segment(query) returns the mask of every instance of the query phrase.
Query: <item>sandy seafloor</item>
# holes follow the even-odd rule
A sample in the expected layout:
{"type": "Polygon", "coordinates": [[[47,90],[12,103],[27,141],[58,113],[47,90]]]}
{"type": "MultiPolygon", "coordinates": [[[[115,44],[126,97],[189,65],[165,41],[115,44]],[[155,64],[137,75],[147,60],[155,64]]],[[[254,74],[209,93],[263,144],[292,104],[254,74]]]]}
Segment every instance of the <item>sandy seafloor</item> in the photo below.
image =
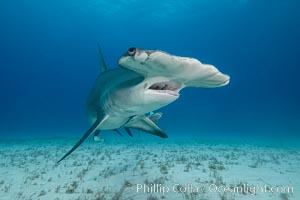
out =
{"type": "Polygon", "coordinates": [[[178,199],[203,200],[210,199],[214,200],[239,199],[259,199],[263,200],[272,199],[286,200],[291,199],[300,199],[300,149],[296,147],[292,148],[247,144],[230,144],[197,140],[183,140],[179,139],[169,140],[150,140],[141,138],[122,138],[95,143],[90,138],[69,157],[56,166],[56,161],[70,149],[77,139],[18,140],[12,141],[4,140],[0,142],[0,192],[1,200],[22,199],[107,199],[152,199],[167,199],[174,200],[178,199]],[[215,191],[217,187],[221,192],[215,191]]]}

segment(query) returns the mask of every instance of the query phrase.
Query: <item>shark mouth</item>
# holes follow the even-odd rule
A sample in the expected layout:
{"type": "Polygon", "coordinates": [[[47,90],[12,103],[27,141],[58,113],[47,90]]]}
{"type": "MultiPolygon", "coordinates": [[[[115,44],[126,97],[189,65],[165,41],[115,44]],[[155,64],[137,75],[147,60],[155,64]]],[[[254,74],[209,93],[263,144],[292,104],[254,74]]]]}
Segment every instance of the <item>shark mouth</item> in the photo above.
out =
{"type": "Polygon", "coordinates": [[[181,86],[179,86],[181,85],[175,82],[157,82],[159,83],[155,83],[151,85],[148,89],[152,90],[157,92],[164,93],[176,96],[179,96],[179,93],[178,92],[181,86]]]}

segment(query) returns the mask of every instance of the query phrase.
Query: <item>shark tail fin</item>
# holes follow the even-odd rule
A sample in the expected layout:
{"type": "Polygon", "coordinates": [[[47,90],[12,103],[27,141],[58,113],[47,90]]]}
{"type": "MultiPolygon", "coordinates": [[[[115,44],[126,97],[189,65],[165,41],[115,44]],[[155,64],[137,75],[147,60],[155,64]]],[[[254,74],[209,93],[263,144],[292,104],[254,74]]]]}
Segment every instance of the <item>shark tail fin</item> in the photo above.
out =
{"type": "Polygon", "coordinates": [[[107,69],[106,62],[105,64],[104,56],[103,56],[99,42],[97,43],[98,49],[99,59],[100,69],[100,73],[102,73],[106,71],[107,69]]]}
{"type": "Polygon", "coordinates": [[[96,121],[94,123],[88,130],[74,146],[60,159],[57,163],[61,162],[63,160],[68,156],[82,144],[96,129],[108,118],[108,115],[103,116],[105,117],[98,117],[96,121]]]}

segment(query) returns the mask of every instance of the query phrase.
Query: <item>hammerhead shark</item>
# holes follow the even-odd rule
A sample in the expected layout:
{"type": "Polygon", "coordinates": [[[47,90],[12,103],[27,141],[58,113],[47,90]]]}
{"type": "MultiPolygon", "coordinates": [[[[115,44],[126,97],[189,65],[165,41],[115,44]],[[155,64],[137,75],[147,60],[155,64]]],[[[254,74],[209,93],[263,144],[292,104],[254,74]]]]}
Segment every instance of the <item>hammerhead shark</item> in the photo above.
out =
{"type": "Polygon", "coordinates": [[[101,70],[102,72],[98,77],[87,99],[87,115],[91,126],[83,136],[58,162],[62,161],[84,142],[93,132],[96,137],[102,130],[116,130],[120,135],[119,128],[124,128],[131,135],[130,128],[139,130],[164,138],[168,137],[166,133],[157,125],[157,121],[161,116],[160,112],[151,116],[146,116],[147,113],[157,110],[177,100],[180,96],[179,92],[184,88],[189,87],[212,88],[224,86],[229,83],[229,76],[221,73],[217,68],[212,65],[202,63],[198,60],[194,58],[176,56],[159,50],[145,50],[133,47],[129,48],[120,58],[118,62],[119,68],[108,70],[105,63],[103,55],[99,46],[98,46],[101,70]]]}

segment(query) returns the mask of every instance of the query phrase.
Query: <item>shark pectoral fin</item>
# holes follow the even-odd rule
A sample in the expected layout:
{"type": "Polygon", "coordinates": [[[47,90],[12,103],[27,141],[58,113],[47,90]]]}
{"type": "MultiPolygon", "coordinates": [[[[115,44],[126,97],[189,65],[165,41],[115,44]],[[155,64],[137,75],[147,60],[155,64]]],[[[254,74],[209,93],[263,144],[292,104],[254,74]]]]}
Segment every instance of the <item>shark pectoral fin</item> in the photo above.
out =
{"type": "Polygon", "coordinates": [[[149,116],[148,118],[156,124],[158,123],[158,120],[162,117],[162,113],[160,112],[156,113],[154,113],[149,116]]]}
{"type": "Polygon", "coordinates": [[[145,116],[141,116],[143,117],[139,117],[138,120],[134,120],[129,122],[124,126],[127,128],[132,128],[144,131],[145,132],[158,136],[163,138],[167,138],[168,136],[168,135],[164,133],[162,129],[161,129],[150,119],[145,116]]]}
{"type": "Polygon", "coordinates": [[[210,88],[221,87],[226,85],[229,83],[230,77],[227,75],[220,72],[217,68],[212,65],[207,64],[203,64],[199,62],[195,62],[195,69],[193,74],[183,82],[186,87],[195,87],[210,88]]]}
{"type": "Polygon", "coordinates": [[[104,122],[106,121],[109,116],[107,115],[105,115],[102,117],[99,116],[92,126],[88,129],[88,130],[74,146],[60,159],[57,163],[61,162],[63,160],[75,150],[83,143],[81,142],[84,142],[88,137],[89,136],[104,122]]]}

